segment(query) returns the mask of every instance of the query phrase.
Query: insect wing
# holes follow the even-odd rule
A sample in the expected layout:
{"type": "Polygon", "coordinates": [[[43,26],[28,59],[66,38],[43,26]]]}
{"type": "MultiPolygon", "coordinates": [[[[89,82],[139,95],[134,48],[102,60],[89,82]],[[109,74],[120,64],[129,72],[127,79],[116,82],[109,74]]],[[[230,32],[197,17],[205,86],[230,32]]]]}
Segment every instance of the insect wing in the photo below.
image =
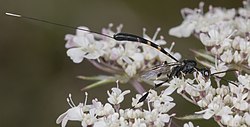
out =
{"type": "Polygon", "coordinates": [[[179,65],[179,63],[175,62],[177,63],[171,63],[163,64],[156,66],[149,70],[142,73],[141,78],[148,80],[154,80],[161,77],[166,77],[164,78],[168,77],[168,76],[171,72],[173,67],[177,65],[179,65]]]}

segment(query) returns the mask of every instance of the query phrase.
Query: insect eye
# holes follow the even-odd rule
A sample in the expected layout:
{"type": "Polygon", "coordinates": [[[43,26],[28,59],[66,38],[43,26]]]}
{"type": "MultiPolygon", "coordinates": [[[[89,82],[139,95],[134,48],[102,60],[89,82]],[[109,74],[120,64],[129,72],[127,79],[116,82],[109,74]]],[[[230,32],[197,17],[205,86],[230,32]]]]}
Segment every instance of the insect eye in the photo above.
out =
{"type": "Polygon", "coordinates": [[[208,72],[206,70],[205,75],[206,76],[208,76],[208,72]]]}
{"type": "Polygon", "coordinates": [[[205,76],[209,76],[210,74],[209,70],[205,70],[204,73],[205,76]]]}

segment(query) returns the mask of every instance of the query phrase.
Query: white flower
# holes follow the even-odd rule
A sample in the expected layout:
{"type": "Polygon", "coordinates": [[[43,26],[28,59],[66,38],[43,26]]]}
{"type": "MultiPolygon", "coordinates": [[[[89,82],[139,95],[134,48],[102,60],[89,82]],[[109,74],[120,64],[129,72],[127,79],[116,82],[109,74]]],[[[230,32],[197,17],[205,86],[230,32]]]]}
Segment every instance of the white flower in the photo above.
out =
{"type": "Polygon", "coordinates": [[[56,121],[57,125],[58,124],[62,123],[61,124],[62,127],[65,127],[67,123],[69,120],[74,121],[81,121],[81,123],[82,127],[87,127],[88,125],[92,125],[96,120],[95,113],[90,110],[91,109],[91,105],[86,105],[87,99],[87,93],[85,93],[86,97],[85,99],[85,103],[79,103],[78,107],[77,105],[76,107],[73,101],[72,102],[71,94],[69,94],[69,98],[67,98],[68,104],[69,104],[71,108],[69,109],[64,113],[59,116],[56,121]]]}
{"type": "Polygon", "coordinates": [[[89,113],[83,113],[82,119],[83,117],[83,119],[81,123],[82,127],[88,127],[89,125],[93,125],[96,121],[97,119],[94,113],[90,111],[89,113]]]}
{"type": "Polygon", "coordinates": [[[201,92],[202,91],[206,91],[210,88],[211,84],[211,80],[209,78],[208,80],[204,78],[204,76],[200,73],[199,72],[197,76],[196,74],[195,80],[199,83],[196,85],[194,83],[193,87],[194,85],[195,90],[201,92]]]}
{"type": "Polygon", "coordinates": [[[247,109],[249,106],[248,102],[246,101],[248,100],[246,100],[249,95],[249,94],[244,92],[244,88],[243,85],[239,85],[238,87],[232,84],[229,84],[229,85],[231,92],[235,94],[237,96],[232,97],[233,104],[235,108],[242,111],[247,110],[247,109]]]}
{"type": "Polygon", "coordinates": [[[68,121],[68,120],[75,121],[82,121],[83,119],[83,114],[82,109],[83,105],[81,102],[78,106],[74,107],[73,107],[69,109],[64,113],[59,116],[56,121],[57,124],[60,124],[61,122],[61,126],[64,127],[65,127],[68,121]]]}
{"type": "Polygon", "coordinates": [[[225,106],[220,96],[216,96],[213,100],[208,106],[208,108],[199,112],[197,112],[195,113],[200,114],[204,113],[203,116],[204,119],[209,119],[213,116],[220,116],[223,122],[224,119],[224,121],[228,119],[229,118],[231,113],[232,113],[231,108],[227,106],[225,106]]]}
{"type": "Polygon", "coordinates": [[[154,108],[159,110],[160,113],[166,113],[173,108],[176,104],[175,103],[160,101],[161,100],[157,100],[153,102],[153,106],[154,108]]]}
{"type": "Polygon", "coordinates": [[[249,53],[250,47],[249,49],[250,43],[249,41],[248,41],[244,38],[237,36],[234,40],[235,46],[236,44],[235,49],[237,49],[241,51],[239,52],[248,53],[249,53]]]}
{"type": "Polygon", "coordinates": [[[135,120],[133,124],[132,123],[132,127],[147,127],[147,126],[144,119],[136,118],[137,119],[133,119],[135,120]]]}
{"type": "Polygon", "coordinates": [[[162,114],[157,110],[159,109],[154,109],[151,111],[145,111],[145,115],[143,116],[145,116],[145,120],[149,123],[155,123],[153,124],[161,127],[164,127],[166,123],[168,123],[170,119],[170,116],[167,114],[162,114]]]}
{"type": "Polygon", "coordinates": [[[214,46],[220,47],[218,48],[216,48],[222,50],[226,48],[230,48],[231,46],[230,42],[232,41],[229,37],[234,33],[233,29],[229,26],[231,25],[228,26],[228,23],[227,23],[222,22],[215,25],[211,25],[210,27],[210,31],[209,29],[208,34],[202,33],[200,35],[200,39],[201,41],[204,45],[209,47],[214,46]]]}
{"type": "Polygon", "coordinates": [[[189,20],[184,20],[181,25],[178,26],[170,29],[169,31],[169,35],[175,36],[180,38],[183,37],[189,37],[193,32],[195,28],[195,26],[197,23],[197,22],[189,20]]]}
{"type": "Polygon", "coordinates": [[[214,29],[212,29],[208,31],[208,35],[203,33],[200,34],[200,39],[202,43],[206,46],[212,46],[218,44],[220,40],[220,36],[218,31],[214,29]]]}
{"type": "Polygon", "coordinates": [[[250,90],[250,75],[246,74],[243,76],[244,75],[239,75],[238,78],[238,82],[239,80],[240,84],[244,86],[244,88],[245,88],[249,90],[250,90]]]}
{"type": "Polygon", "coordinates": [[[236,17],[235,20],[235,24],[236,24],[238,29],[239,29],[240,34],[244,35],[245,34],[249,32],[250,30],[250,21],[247,19],[240,17],[236,17]]]}
{"type": "Polygon", "coordinates": [[[119,45],[119,47],[115,47],[111,49],[111,51],[109,55],[110,55],[109,58],[111,60],[118,60],[122,55],[124,51],[124,49],[122,45],[119,45]]]}
{"type": "Polygon", "coordinates": [[[62,114],[57,118],[56,123],[59,124],[61,123],[61,126],[64,127],[65,127],[68,121],[68,120],[75,121],[83,121],[84,118],[83,117],[85,111],[89,111],[90,106],[88,105],[86,105],[87,97],[87,93],[85,93],[86,97],[84,106],[83,103],[79,103],[78,107],[77,105],[76,107],[71,97],[71,94],[69,94],[69,98],[67,98],[67,101],[71,108],[66,111],[66,112],[62,114]]]}
{"type": "Polygon", "coordinates": [[[76,30],[76,35],[67,34],[65,37],[65,39],[67,42],[65,45],[66,48],[70,48],[75,47],[83,46],[86,44],[81,42],[88,42],[88,40],[89,40],[93,41],[94,39],[94,38],[93,34],[87,31],[79,30],[81,29],[88,30],[90,29],[84,26],[77,27],[80,28],[76,30]]]}
{"type": "Polygon", "coordinates": [[[143,96],[140,94],[136,94],[136,98],[132,98],[132,107],[137,108],[141,107],[144,103],[145,102],[142,102],[138,103],[140,98],[143,96]]]}
{"type": "Polygon", "coordinates": [[[245,113],[243,118],[244,118],[245,123],[249,126],[250,126],[250,114],[249,113],[245,113]]]}
{"type": "Polygon", "coordinates": [[[239,127],[242,121],[242,116],[239,116],[237,113],[232,119],[228,121],[228,125],[232,127],[239,127]]]}
{"type": "MultiPolygon", "coordinates": [[[[194,127],[193,123],[189,121],[189,122],[184,124],[183,127],[194,127]]],[[[200,127],[198,126],[197,126],[195,127],[200,127]]]]}
{"type": "Polygon", "coordinates": [[[143,117],[143,113],[145,113],[140,110],[138,109],[132,110],[134,109],[126,109],[123,117],[125,118],[132,119],[139,118],[143,117]]]}
{"type": "Polygon", "coordinates": [[[192,84],[193,82],[193,81],[189,79],[185,80],[183,76],[181,79],[179,78],[174,77],[169,83],[164,83],[163,85],[169,86],[168,87],[164,92],[164,93],[169,95],[172,94],[177,88],[177,93],[181,93],[184,89],[185,91],[186,84],[192,84]]]}
{"type": "Polygon", "coordinates": [[[204,108],[208,106],[209,104],[209,102],[210,104],[214,96],[211,92],[207,93],[206,92],[206,96],[202,98],[198,101],[197,100],[197,105],[202,108],[204,108]]]}
{"type": "MultiPolygon", "coordinates": [[[[65,39],[67,40],[66,47],[67,48],[69,48],[67,52],[67,55],[74,61],[72,62],[78,63],[83,62],[81,61],[85,58],[90,59],[96,59],[103,55],[104,53],[103,49],[104,47],[103,43],[101,43],[97,41],[94,40],[94,36],[90,33],[85,31],[79,30],[77,30],[77,34],[75,36],[71,35],[66,35],[65,39]]],[[[86,29],[86,27],[80,27],[78,28],[85,29],[86,29]]]]}
{"type": "Polygon", "coordinates": [[[117,87],[118,88],[114,88],[110,89],[112,90],[112,92],[111,94],[108,90],[107,92],[109,97],[108,99],[108,102],[114,105],[120,104],[124,99],[124,96],[129,93],[130,93],[130,90],[126,90],[123,92],[117,87]]]}
{"type": "Polygon", "coordinates": [[[150,89],[149,92],[149,94],[147,98],[149,102],[152,102],[157,100],[161,97],[160,96],[159,97],[157,91],[150,89]]]}
{"type": "Polygon", "coordinates": [[[96,99],[92,100],[92,105],[90,111],[91,111],[97,115],[98,116],[103,116],[107,115],[112,114],[114,113],[114,109],[113,108],[109,103],[106,103],[103,107],[103,104],[96,99]]]}
{"type": "MultiPolygon", "coordinates": [[[[212,67],[210,68],[211,74],[219,72],[222,72],[228,70],[228,66],[225,66],[227,65],[223,62],[222,62],[217,65],[214,66],[216,67],[212,67]]],[[[219,77],[223,77],[227,74],[225,73],[220,73],[218,74],[214,74],[219,77]]]]}
{"type": "Polygon", "coordinates": [[[108,126],[105,121],[97,121],[99,122],[95,122],[93,126],[94,127],[108,127],[108,126]]]}
{"type": "Polygon", "coordinates": [[[231,63],[231,62],[233,59],[233,55],[231,50],[226,50],[220,57],[223,62],[227,63],[231,63]]]}

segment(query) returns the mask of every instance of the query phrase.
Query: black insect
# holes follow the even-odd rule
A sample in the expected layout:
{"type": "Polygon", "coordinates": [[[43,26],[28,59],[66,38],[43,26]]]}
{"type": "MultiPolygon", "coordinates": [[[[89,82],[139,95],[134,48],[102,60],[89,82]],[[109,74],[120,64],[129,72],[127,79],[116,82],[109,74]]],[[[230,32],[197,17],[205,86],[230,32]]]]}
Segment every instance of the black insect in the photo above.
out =
{"type": "MultiPolygon", "coordinates": [[[[127,41],[138,42],[149,45],[150,46],[156,49],[173,59],[175,62],[170,63],[164,62],[163,64],[153,68],[152,70],[147,72],[146,74],[142,75],[142,77],[147,78],[151,77],[152,76],[160,77],[163,74],[165,74],[165,81],[161,83],[157,84],[153,87],[154,89],[173,79],[173,77],[180,77],[183,73],[184,75],[193,73],[195,71],[200,72],[202,75],[206,80],[210,79],[211,76],[222,79],[222,80],[235,84],[234,82],[224,79],[220,77],[216,76],[216,74],[224,73],[230,71],[238,71],[233,69],[225,71],[212,73],[212,75],[210,69],[206,68],[199,68],[197,67],[197,63],[195,60],[187,59],[186,59],[179,61],[169,53],[161,47],[153,42],[136,35],[125,33],[118,33],[114,35],[113,38],[118,41],[127,41]]],[[[149,91],[140,98],[138,103],[144,101],[147,97],[149,93],[149,91]]]]}
{"type": "MultiPolygon", "coordinates": [[[[125,33],[118,33],[114,35],[113,38],[118,41],[127,41],[138,42],[149,45],[150,46],[157,49],[158,50],[171,58],[176,62],[170,63],[164,62],[164,64],[163,64],[158,68],[152,69],[155,70],[161,68],[159,72],[158,70],[157,78],[158,77],[163,73],[167,73],[167,79],[165,82],[166,82],[173,78],[174,77],[180,77],[182,73],[183,74],[189,74],[194,72],[195,71],[201,71],[202,75],[203,73],[205,77],[210,75],[210,70],[205,68],[200,69],[198,68],[197,67],[197,63],[195,60],[185,59],[181,61],[179,61],[169,53],[160,46],[154,43],[153,42],[136,35],[125,33]]],[[[155,87],[158,87],[164,83],[163,81],[163,83],[157,84],[156,83],[155,87]]],[[[146,73],[145,77],[147,75],[146,73]]],[[[157,72],[156,70],[155,72],[157,72]]],[[[150,71],[149,73],[151,73],[150,71]]]]}
{"type": "MultiPolygon", "coordinates": [[[[220,73],[220,72],[212,74],[211,73],[209,69],[205,68],[198,68],[197,66],[197,62],[194,60],[186,59],[179,61],[169,53],[160,46],[150,41],[139,36],[127,33],[118,33],[112,36],[107,35],[97,32],[84,29],[70,26],[62,24],[52,22],[45,20],[35,18],[26,16],[23,16],[19,14],[10,13],[6,13],[6,15],[10,16],[14,16],[14,17],[27,19],[31,20],[35,20],[37,21],[55,25],[71,29],[76,29],[89,32],[92,33],[98,34],[106,37],[111,38],[117,41],[126,41],[139,42],[150,46],[158,50],[168,56],[176,62],[169,63],[165,62],[161,65],[154,68],[150,71],[143,75],[145,77],[149,77],[153,75],[157,75],[155,76],[158,77],[164,74],[166,79],[163,83],[155,84],[154,88],[156,88],[169,81],[174,77],[179,77],[183,74],[190,74],[194,72],[195,71],[199,71],[205,78],[206,79],[210,78],[212,75],[220,73]]],[[[142,96],[139,101],[140,102],[144,101],[147,97],[149,93],[148,91],[147,93],[142,96]]]]}
{"type": "MultiPolygon", "coordinates": [[[[195,71],[200,71],[203,76],[208,78],[211,74],[210,70],[206,68],[201,68],[200,70],[197,66],[197,62],[195,60],[185,59],[181,61],[179,61],[169,53],[161,47],[158,45],[148,40],[136,35],[125,33],[118,33],[113,36],[115,40],[120,41],[129,41],[138,42],[149,45],[150,46],[157,49],[158,50],[171,58],[176,62],[172,63],[168,63],[166,62],[158,67],[152,69],[152,71],[150,71],[143,75],[143,77],[151,77],[149,76],[155,75],[158,77],[165,73],[166,73],[165,81],[161,83],[157,84],[155,84],[154,88],[156,88],[169,81],[175,77],[179,77],[183,74],[190,74],[194,72],[195,71]]],[[[149,91],[140,98],[138,103],[144,101],[147,97],[149,93],[149,91]]]]}

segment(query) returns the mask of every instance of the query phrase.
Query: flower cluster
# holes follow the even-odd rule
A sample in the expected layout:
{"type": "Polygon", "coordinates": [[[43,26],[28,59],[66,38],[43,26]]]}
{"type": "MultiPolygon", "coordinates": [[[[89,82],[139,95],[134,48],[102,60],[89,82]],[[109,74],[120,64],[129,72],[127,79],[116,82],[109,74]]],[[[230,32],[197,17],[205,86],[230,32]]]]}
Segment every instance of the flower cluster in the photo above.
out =
{"type": "MultiPolygon", "coordinates": [[[[161,62],[166,61],[170,62],[174,60],[147,45],[142,45],[138,43],[134,42],[118,41],[114,40],[112,37],[115,33],[120,33],[123,25],[119,25],[116,32],[113,32],[111,29],[113,25],[111,23],[108,28],[103,28],[102,33],[111,37],[104,36],[99,34],[95,34],[90,32],[81,30],[81,29],[90,30],[86,27],[81,27],[76,31],[76,35],[69,34],[65,36],[66,44],[66,48],[68,48],[67,55],[72,59],[74,63],[80,63],[85,58],[91,60],[98,60],[92,62],[101,69],[108,72],[112,73],[125,72],[131,78],[144,69],[151,67],[156,64],[160,64],[161,62]]],[[[162,36],[158,40],[157,37],[158,33],[160,32],[160,28],[157,29],[153,37],[151,38],[146,34],[146,30],[144,27],[143,32],[143,37],[159,45],[164,45],[167,43],[162,36]]],[[[175,53],[171,52],[173,45],[169,48],[164,49],[169,52],[178,59],[181,57],[179,53],[175,53]]]]}
{"type": "Polygon", "coordinates": [[[242,67],[250,68],[250,32],[249,34],[250,28],[250,1],[243,1],[244,8],[232,9],[226,9],[221,7],[217,7],[209,6],[209,10],[205,13],[203,10],[204,3],[202,2],[200,3],[200,7],[195,9],[185,8],[181,11],[183,16],[184,20],[181,25],[170,29],[169,34],[178,37],[188,37],[193,34],[197,37],[211,54],[211,55],[215,56],[223,62],[227,64],[231,64],[234,65],[233,68],[237,68],[236,65],[242,67]]]}
{"type": "Polygon", "coordinates": [[[91,126],[96,127],[119,127],[117,126],[126,127],[143,127],[152,126],[163,127],[171,123],[171,118],[174,114],[169,115],[169,111],[175,106],[175,104],[172,97],[168,96],[167,92],[163,92],[158,96],[155,90],[151,90],[148,101],[148,109],[142,109],[143,102],[138,103],[138,99],[142,96],[139,94],[136,95],[136,98],[132,98],[132,104],[133,108],[124,109],[120,108],[120,105],[123,101],[126,94],[131,92],[128,90],[122,91],[119,88],[117,82],[117,87],[113,88],[111,94],[108,90],[108,103],[104,104],[96,99],[92,99],[92,104],[87,104],[87,92],[86,95],[85,102],[81,103],[76,106],[72,100],[70,94],[67,100],[71,108],[64,113],[60,115],[56,121],[57,125],[61,123],[61,127],[65,127],[69,120],[74,121],[80,121],[83,127],[91,126]]]}
{"type": "Polygon", "coordinates": [[[249,87],[250,83],[250,76],[247,74],[238,76],[238,82],[230,82],[224,85],[217,81],[217,87],[211,85],[211,79],[206,79],[200,74],[194,74],[195,76],[194,80],[182,78],[175,78],[168,83],[164,83],[169,87],[164,91],[170,94],[174,92],[175,90],[187,100],[201,108],[201,111],[196,112],[196,114],[201,115],[205,119],[209,119],[213,117],[215,121],[219,123],[219,125],[225,125],[231,127],[239,127],[237,126],[245,127],[250,126],[250,97],[250,91],[249,87]]]}

